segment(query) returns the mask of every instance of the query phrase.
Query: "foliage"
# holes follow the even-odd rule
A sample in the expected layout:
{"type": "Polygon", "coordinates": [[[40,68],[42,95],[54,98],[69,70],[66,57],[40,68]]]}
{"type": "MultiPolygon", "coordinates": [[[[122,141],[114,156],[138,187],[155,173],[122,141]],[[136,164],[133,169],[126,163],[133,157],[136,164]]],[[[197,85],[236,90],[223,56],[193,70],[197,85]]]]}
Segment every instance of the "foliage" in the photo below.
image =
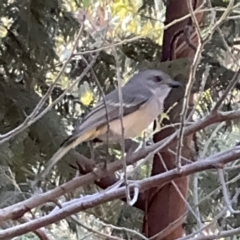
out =
{"type": "MultiPolygon", "coordinates": [[[[0,2],[0,41],[1,45],[0,52],[0,133],[4,134],[18,126],[30,114],[41,98],[48,90],[50,85],[54,80],[63,64],[63,59],[70,55],[72,45],[80,28],[84,28],[74,56],[54,90],[45,107],[60,96],[71,82],[77,79],[96,54],[94,50],[105,46],[98,56],[93,68],[71,92],[66,94],[62,100],[40,120],[14,138],[0,146],[1,208],[19,201],[32,195],[32,190],[30,182],[58,147],[74,126],[79,123],[91,107],[95,105],[101,95],[100,85],[103,92],[107,93],[116,87],[117,83],[116,73],[119,69],[124,82],[138,69],[158,67],[165,68],[174,76],[188,74],[189,64],[184,65],[186,60],[174,63],[160,63],[161,50],[164,28],[164,22],[165,4],[161,3],[157,7],[156,1],[138,1],[116,0],[107,5],[107,1],[99,1],[89,0],[77,1],[61,0],[9,1],[5,0],[0,2]],[[124,42],[116,47],[105,47],[120,41],[124,42]],[[86,19],[87,24],[82,20],[86,19]]],[[[210,69],[204,89],[204,93],[197,106],[194,115],[195,120],[207,115],[212,107],[232,78],[236,69],[236,65],[232,58],[239,59],[239,46],[235,44],[239,36],[239,8],[236,7],[231,16],[221,27],[220,31],[215,32],[211,41],[205,46],[202,59],[197,74],[197,83],[194,89],[195,93],[199,91],[203,74],[208,65],[210,69]],[[223,40],[224,38],[233,51],[230,55],[223,40]]],[[[141,231],[142,211],[125,205],[119,200],[92,209],[79,214],[82,224],[98,229],[111,235],[112,228],[102,228],[102,222],[141,231]],[[133,219],[138,219],[135,226],[133,219]]],[[[199,151],[194,155],[197,160],[234,146],[239,140],[239,121],[216,124],[201,131],[197,135],[199,151]]],[[[216,190],[219,186],[217,172],[209,170],[192,177],[198,179],[198,185],[197,192],[199,201],[214,191],[211,196],[199,206],[203,222],[215,216],[224,203],[221,190],[216,190]]],[[[69,157],[66,156],[52,173],[51,178],[44,186],[44,190],[54,187],[67,180],[73,178],[75,171],[69,167],[69,157]]],[[[66,220],[71,231],[65,234],[68,229],[63,223],[56,225],[50,230],[55,234],[61,230],[61,240],[70,235],[79,239],[87,235],[87,230],[72,219],[66,220]]],[[[234,195],[235,189],[239,184],[237,162],[228,165],[225,173],[230,182],[229,186],[230,196],[234,195]]],[[[235,88],[224,102],[224,110],[233,110],[239,108],[239,89],[235,88]]],[[[77,196],[91,194],[101,189],[92,184],[64,197],[69,200],[77,196]]],[[[130,177],[140,179],[149,175],[151,164],[148,163],[130,177]]],[[[239,219],[226,216],[226,224],[222,227],[226,229],[239,226],[239,219]]],[[[186,225],[189,234],[196,228],[196,221],[190,213],[186,225]]],[[[106,157],[104,145],[96,148],[97,153],[96,159],[100,161],[106,157]]],[[[77,148],[84,155],[90,158],[91,152],[89,146],[83,144],[77,148]]],[[[212,0],[213,7],[227,7],[228,1],[212,0]]],[[[115,231],[114,232],[125,239],[131,239],[133,234],[126,231],[115,231]]],[[[194,184],[189,188],[189,201],[192,205],[196,204],[194,197],[194,184]]],[[[36,210],[36,215],[41,215],[53,209],[53,205],[36,210]]],[[[91,235],[85,239],[99,239],[91,235]]],[[[107,161],[111,162],[112,156],[107,156],[107,161]]],[[[76,159],[70,154],[72,163],[76,159]]],[[[218,11],[216,17],[221,16],[218,11]]],[[[240,205],[236,204],[237,210],[240,205]]],[[[28,239],[32,239],[29,234],[28,239]]]]}

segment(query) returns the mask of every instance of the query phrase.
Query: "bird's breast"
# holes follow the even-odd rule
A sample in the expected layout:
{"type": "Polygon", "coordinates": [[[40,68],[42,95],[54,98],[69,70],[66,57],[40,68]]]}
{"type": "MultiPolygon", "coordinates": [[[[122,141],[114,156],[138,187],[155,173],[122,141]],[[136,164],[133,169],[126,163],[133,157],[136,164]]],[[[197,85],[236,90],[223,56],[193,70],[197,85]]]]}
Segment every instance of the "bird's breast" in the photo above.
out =
{"type": "MultiPolygon", "coordinates": [[[[123,121],[122,121],[124,129],[124,138],[132,138],[137,136],[141,134],[157,117],[162,111],[163,105],[162,107],[162,103],[156,98],[154,98],[146,103],[136,111],[127,115],[123,117],[123,121]]],[[[117,141],[121,140],[122,132],[121,122],[120,119],[119,119],[112,121],[109,125],[109,129],[111,133],[110,139],[109,140],[117,141]]],[[[105,132],[105,130],[102,131],[105,132]]]]}

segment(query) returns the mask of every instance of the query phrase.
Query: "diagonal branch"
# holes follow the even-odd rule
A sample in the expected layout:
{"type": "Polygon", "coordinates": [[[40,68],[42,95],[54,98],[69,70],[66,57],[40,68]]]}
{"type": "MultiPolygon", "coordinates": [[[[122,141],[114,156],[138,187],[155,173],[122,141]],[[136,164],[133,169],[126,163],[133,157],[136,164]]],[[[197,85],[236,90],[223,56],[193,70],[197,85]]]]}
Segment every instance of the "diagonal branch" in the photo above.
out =
{"type": "Polygon", "coordinates": [[[213,112],[218,110],[222,105],[227,96],[232,89],[233,89],[237,82],[239,82],[240,76],[240,68],[238,68],[238,69],[235,73],[232,79],[228,85],[226,89],[221,97],[216,104],[212,110],[213,112]]]}
{"type": "MultiPolygon", "coordinates": [[[[41,194],[37,194],[28,199],[5,208],[0,209],[0,222],[5,221],[11,219],[16,219],[22,216],[31,209],[37,207],[55,199],[80,187],[86,184],[92,183],[98,179],[100,179],[106,176],[106,172],[99,168],[92,172],[87,174],[83,176],[77,177],[68,182],[67,182],[56,188],[47,192],[41,194]]],[[[192,134],[212,124],[219,122],[227,121],[240,118],[240,109],[239,111],[221,112],[213,113],[208,116],[201,119],[197,122],[189,126],[184,128],[184,136],[192,134]]],[[[179,130],[174,133],[174,134],[163,140],[148,147],[145,147],[127,157],[127,164],[129,165],[134,163],[141,159],[153,154],[153,153],[168,147],[172,142],[177,140],[179,130]]],[[[107,172],[112,173],[121,169],[122,169],[122,161],[116,161],[107,165],[107,172]]]]}
{"type": "MultiPolygon", "coordinates": [[[[60,79],[64,72],[68,64],[72,58],[73,54],[77,47],[81,35],[82,33],[83,27],[82,25],[79,31],[70,55],[64,64],[58,74],[53,83],[48,89],[46,93],[39,102],[35,108],[32,112],[24,121],[24,122],[14,129],[10,131],[3,135],[0,134],[0,144],[2,144],[7,141],[8,141],[18,134],[23,131],[39,119],[38,114],[41,109],[44,105],[48,98],[49,98],[57,83],[60,79]]],[[[48,108],[47,107],[48,111],[43,111],[45,115],[50,109],[51,108],[48,108]]],[[[43,114],[41,114],[42,118],[43,114]]]]}
{"type": "MultiPolygon", "coordinates": [[[[48,225],[54,223],[80,211],[82,211],[116,199],[123,198],[125,195],[125,186],[111,189],[109,191],[105,191],[89,196],[82,197],[73,204],[68,205],[52,214],[51,213],[47,215],[23,224],[4,230],[0,231],[0,239],[4,239],[21,235],[34,230],[48,225]]],[[[138,181],[134,181],[134,183],[129,185],[130,191],[132,191],[137,184],[141,192],[145,191],[153,187],[160,186],[165,183],[179,178],[185,176],[201,171],[205,170],[210,169],[220,164],[225,164],[240,158],[240,146],[236,146],[231,149],[224,152],[218,153],[203,160],[198,161],[188,165],[182,167],[182,171],[180,172],[176,169],[138,181]]]]}

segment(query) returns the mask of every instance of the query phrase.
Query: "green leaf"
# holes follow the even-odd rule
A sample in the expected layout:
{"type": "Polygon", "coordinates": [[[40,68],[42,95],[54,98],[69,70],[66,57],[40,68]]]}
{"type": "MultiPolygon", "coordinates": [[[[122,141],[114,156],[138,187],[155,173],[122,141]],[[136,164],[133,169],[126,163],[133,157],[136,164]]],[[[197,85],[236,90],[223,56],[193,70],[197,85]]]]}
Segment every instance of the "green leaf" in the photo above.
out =
{"type": "Polygon", "coordinates": [[[83,6],[84,8],[88,8],[90,5],[90,0],[83,0],[83,6]]]}

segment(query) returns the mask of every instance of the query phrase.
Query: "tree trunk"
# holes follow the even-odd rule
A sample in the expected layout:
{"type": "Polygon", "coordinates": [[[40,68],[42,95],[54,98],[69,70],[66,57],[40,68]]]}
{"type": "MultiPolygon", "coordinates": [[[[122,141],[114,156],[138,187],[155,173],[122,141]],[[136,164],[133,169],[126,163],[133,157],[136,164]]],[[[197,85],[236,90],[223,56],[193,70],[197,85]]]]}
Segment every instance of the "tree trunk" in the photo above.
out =
{"type": "MultiPolygon", "coordinates": [[[[162,187],[150,189],[146,194],[145,213],[143,231],[148,238],[156,235],[155,239],[173,240],[183,236],[184,234],[184,230],[182,224],[185,219],[184,214],[186,211],[186,207],[185,200],[187,196],[188,184],[188,177],[183,177],[175,181],[168,183],[162,187]],[[180,220],[174,223],[178,218],[180,220]]],[[[186,26],[193,25],[190,18],[182,21],[168,28],[164,33],[162,61],[171,60],[188,57],[193,58],[196,50],[191,45],[197,47],[198,40],[193,28],[189,28],[193,30],[189,37],[186,34],[186,26]],[[189,41],[185,41],[187,36],[189,41]],[[191,44],[188,43],[190,40],[191,44]]],[[[173,151],[162,151],[155,155],[152,170],[152,175],[156,175],[175,168],[176,157],[174,153],[176,152],[176,144],[174,144],[169,148],[173,151]]],[[[169,0],[167,4],[166,19],[166,25],[174,20],[182,17],[189,13],[187,2],[189,0],[169,0]]],[[[165,121],[164,124],[179,122],[182,108],[182,102],[181,102],[169,112],[169,117],[170,121],[165,121]]],[[[182,157],[192,160],[191,148],[192,136],[190,136],[184,139],[184,144],[182,150],[182,157]]],[[[157,142],[170,135],[176,130],[172,127],[169,127],[155,134],[154,138],[154,142],[157,142]]],[[[174,90],[167,99],[165,105],[165,111],[171,106],[173,101],[172,99],[175,94],[182,94],[182,98],[183,100],[184,91],[174,90]]],[[[196,1],[192,0],[192,5],[195,10],[202,2],[202,0],[196,1]]],[[[193,103],[193,96],[191,96],[189,104],[190,110],[193,103]]],[[[202,14],[198,14],[197,19],[200,23],[202,18],[202,14]]]]}

